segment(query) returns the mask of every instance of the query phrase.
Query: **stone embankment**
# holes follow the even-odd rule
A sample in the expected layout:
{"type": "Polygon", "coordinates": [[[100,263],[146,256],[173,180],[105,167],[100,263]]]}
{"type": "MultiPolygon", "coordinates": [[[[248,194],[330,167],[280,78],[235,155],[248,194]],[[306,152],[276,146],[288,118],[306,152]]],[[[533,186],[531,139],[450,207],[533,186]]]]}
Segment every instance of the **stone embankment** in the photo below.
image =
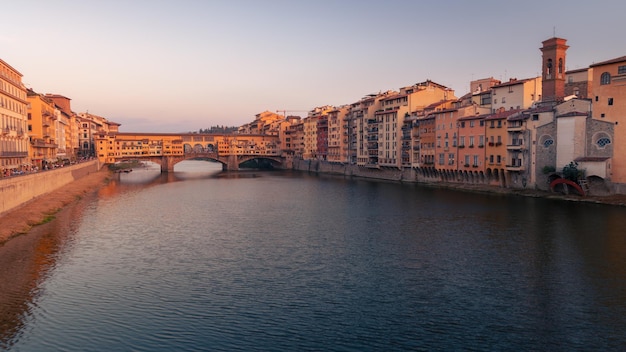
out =
{"type": "Polygon", "coordinates": [[[586,196],[582,197],[574,194],[566,194],[529,189],[518,189],[508,188],[476,183],[460,183],[443,182],[434,179],[430,180],[418,180],[414,170],[410,169],[379,169],[362,167],[355,165],[337,163],[333,163],[317,160],[306,160],[294,159],[293,164],[294,170],[316,173],[375,179],[387,181],[393,181],[407,183],[414,183],[429,187],[445,188],[469,192],[506,194],[555,199],[570,201],[586,202],[622,206],[626,206],[626,195],[586,196]]]}
{"type": "Polygon", "coordinates": [[[15,236],[26,233],[34,226],[45,222],[54,216],[60,209],[69,204],[76,201],[85,195],[97,191],[108,179],[110,172],[107,167],[100,169],[97,160],[30,175],[19,176],[0,180],[0,195],[3,205],[3,210],[0,214],[0,245],[15,236]]]}

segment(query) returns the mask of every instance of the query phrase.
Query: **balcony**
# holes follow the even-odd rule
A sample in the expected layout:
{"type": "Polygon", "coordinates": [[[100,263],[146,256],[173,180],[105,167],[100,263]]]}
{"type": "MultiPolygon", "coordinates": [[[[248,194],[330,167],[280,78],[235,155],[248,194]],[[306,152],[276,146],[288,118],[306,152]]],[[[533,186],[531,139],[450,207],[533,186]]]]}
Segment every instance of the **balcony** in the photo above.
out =
{"type": "Polygon", "coordinates": [[[524,128],[522,121],[513,121],[509,123],[508,126],[507,130],[510,131],[522,131],[524,128]]]}
{"type": "Polygon", "coordinates": [[[12,151],[0,151],[0,157],[26,157],[28,156],[28,152],[12,151]]]}
{"type": "Polygon", "coordinates": [[[525,150],[525,146],[522,139],[513,139],[510,144],[507,145],[507,150],[525,150]]]}
{"type": "Polygon", "coordinates": [[[513,159],[509,165],[506,165],[506,169],[509,171],[524,171],[525,169],[524,167],[521,159],[513,159]]]}

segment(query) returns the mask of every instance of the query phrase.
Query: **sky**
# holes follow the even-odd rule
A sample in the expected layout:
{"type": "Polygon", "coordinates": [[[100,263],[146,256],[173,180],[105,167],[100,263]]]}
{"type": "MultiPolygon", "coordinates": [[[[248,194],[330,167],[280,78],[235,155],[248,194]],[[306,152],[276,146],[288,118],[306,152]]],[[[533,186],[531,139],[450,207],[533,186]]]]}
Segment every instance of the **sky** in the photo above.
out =
{"type": "Polygon", "coordinates": [[[256,114],[267,111],[303,116],[317,106],[351,104],[368,94],[397,89],[429,79],[455,90],[457,97],[469,92],[470,81],[490,77],[502,80],[540,76],[541,42],[555,36],[567,39],[566,69],[570,70],[626,55],[625,22],[626,0],[569,1],[419,0],[222,0],[12,0],[3,4],[0,25],[0,58],[20,72],[25,86],[39,93],[61,94],[71,99],[72,111],[92,113],[121,124],[121,132],[180,132],[195,131],[216,125],[237,126],[253,121],[256,114]]]}

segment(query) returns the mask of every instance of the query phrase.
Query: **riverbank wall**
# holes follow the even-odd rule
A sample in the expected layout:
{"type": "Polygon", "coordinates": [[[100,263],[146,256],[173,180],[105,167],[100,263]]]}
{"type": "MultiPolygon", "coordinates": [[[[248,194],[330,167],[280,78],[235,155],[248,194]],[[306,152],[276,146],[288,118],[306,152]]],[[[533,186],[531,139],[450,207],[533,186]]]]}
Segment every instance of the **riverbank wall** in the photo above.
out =
{"type": "Polygon", "coordinates": [[[370,168],[351,164],[333,163],[321,160],[311,160],[293,159],[293,170],[318,173],[331,174],[367,178],[391,181],[405,182],[409,183],[424,182],[431,182],[436,180],[430,180],[418,174],[415,169],[409,168],[397,169],[399,168],[370,168]]]}
{"type": "Polygon", "coordinates": [[[29,202],[41,196],[54,191],[68,184],[92,173],[100,170],[102,164],[97,160],[94,160],[36,173],[5,178],[0,179],[0,216],[9,211],[29,202]]]}

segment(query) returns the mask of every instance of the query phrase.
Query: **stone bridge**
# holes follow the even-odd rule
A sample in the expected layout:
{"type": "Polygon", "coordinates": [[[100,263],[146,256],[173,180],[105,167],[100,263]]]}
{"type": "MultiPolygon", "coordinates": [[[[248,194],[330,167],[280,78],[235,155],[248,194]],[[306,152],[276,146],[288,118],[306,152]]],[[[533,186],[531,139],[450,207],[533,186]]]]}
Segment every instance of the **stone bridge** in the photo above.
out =
{"type": "Polygon", "coordinates": [[[102,133],[96,137],[96,150],[98,159],[104,164],[109,164],[125,160],[137,160],[150,161],[161,165],[162,172],[172,172],[176,164],[185,160],[209,160],[219,162],[223,165],[223,170],[232,171],[239,170],[242,164],[251,160],[262,160],[268,165],[279,168],[285,168],[287,160],[281,156],[279,136],[265,135],[227,134],[206,134],[188,133],[182,134],[160,133],[116,133],[102,133]]]}
{"type": "MultiPolygon", "coordinates": [[[[231,155],[221,156],[216,152],[202,152],[190,151],[182,155],[154,157],[155,156],[149,157],[150,161],[154,162],[161,165],[161,172],[174,172],[174,165],[185,160],[206,160],[215,161],[221,163],[223,171],[237,171],[243,163],[255,159],[259,160],[260,159],[268,160],[273,167],[283,167],[285,162],[284,158],[274,155],[231,155]]],[[[143,157],[141,160],[145,160],[143,157]]]]}

